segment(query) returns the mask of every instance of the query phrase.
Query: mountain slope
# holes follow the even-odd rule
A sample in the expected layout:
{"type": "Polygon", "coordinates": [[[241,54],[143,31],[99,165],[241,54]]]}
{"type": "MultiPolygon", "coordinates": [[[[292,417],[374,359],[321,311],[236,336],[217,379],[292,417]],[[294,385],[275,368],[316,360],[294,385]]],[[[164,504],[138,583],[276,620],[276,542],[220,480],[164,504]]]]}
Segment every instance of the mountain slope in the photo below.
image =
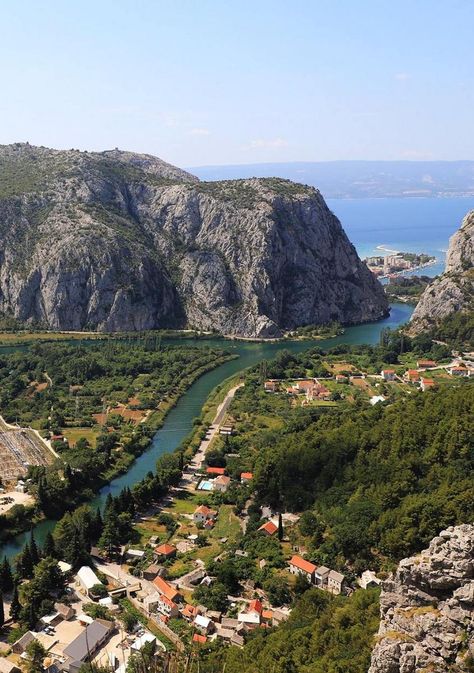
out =
{"type": "Polygon", "coordinates": [[[474,662],[474,526],[465,524],[442,531],[419,556],[402,560],[395,575],[384,582],[381,597],[381,622],[371,662],[369,673],[414,673],[423,671],[436,673],[473,671],[474,662]]]}
{"type": "Polygon", "coordinates": [[[447,255],[446,267],[445,272],[431,283],[424,291],[412,316],[412,331],[417,332],[437,325],[452,314],[474,312],[474,211],[470,211],[465,217],[459,230],[451,237],[447,255]]]}
{"type": "Polygon", "coordinates": [[[349,324],[381,318],[387,311],[387,301],[380,285],[360,260],[336,217],[330,212],[318,190],[275,178],[200,184],[195,177],[153,157],[114,150],[101,153],[50,150],[22,144],[0,148],[0,310],[25,321],[40,321],[55,329],[137,330],[164,327],[192,327],[243,336],[279,336],[282,331],[303,324],[323,323],[334,320],[349,324]]]}

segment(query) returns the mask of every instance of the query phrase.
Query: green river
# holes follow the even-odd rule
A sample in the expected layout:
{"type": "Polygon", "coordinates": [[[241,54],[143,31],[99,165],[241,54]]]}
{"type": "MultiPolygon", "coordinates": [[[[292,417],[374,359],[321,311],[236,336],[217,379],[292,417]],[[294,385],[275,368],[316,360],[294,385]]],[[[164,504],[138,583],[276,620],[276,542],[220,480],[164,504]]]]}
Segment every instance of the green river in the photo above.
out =
{"type": "MultiPolygon", "coordinates": [[[[154,471],[156,460],[161,454],[175,450],[191,431],[193,419],[200,415],[202,407],[212,390],[224,380],[234,374],[265,359],[270,359],[283,349],[299,352],[315,346],[330,347],[340,343],[355,344],[373,344],[378,343],[381,330],[385,327],[395,328],[409,319],[413,308],[405,304],[391,304],[391,316],[381,321],[347,328],[344,334],[331,339],[312,341],[255,342],[214,340],[174,339],[163,340],[163,344],[188,344],[206,346],[211,345],[220,347],[237,354],[238,358],[225,363],[204,375],[192,385],[168,414],[161,429],[156,433],[148,450],[138,457],[129,470],[104,487],[91,503],[94,507],[103,505],[109,492],[116,495],[126,486],[131,487],[142,479],[150,470],[154,471]]],[[[17,536],[0,548],[0,559],[5,555],[11,559],[22,549],[25,542],[29,537],[29,533],[24,533],[17,536]]],[[[55,525],[54,520],[44,520],[35,526],[34,532],[37,543],[42,546],[46,535],[55,525]]]]}

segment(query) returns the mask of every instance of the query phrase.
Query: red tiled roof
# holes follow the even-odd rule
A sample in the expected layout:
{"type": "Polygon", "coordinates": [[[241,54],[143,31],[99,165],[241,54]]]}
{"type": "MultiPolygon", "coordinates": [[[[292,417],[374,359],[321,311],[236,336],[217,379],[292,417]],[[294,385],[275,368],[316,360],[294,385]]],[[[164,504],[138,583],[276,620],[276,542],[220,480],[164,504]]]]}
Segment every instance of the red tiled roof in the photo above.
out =
{"type": "Polygon", "coordinates": [[[263,610],[262,613],[262,618],[268,620],[273,619],[273,611],[271,610],[263,610]]]}
{"type": "Polygon", "coordinates": [[[240,476],[241,479],[245,479],[252,480],[253,478],[253,473],[249,472],[242,472],[240,476]]]}
{"type": "Polygon", "coordinates": [[[316,566],[297,555],[295,555],[290,559],[289,563],[294,566],[304,571],[312,574],[316,570],[316,566]]]}
{"type": "Polygon", "coordinates": [[[206,469],[206,473],[209,474],[224,475],[225,473],[225,468],[223,467],[207,467],[206,469]]]}
{"type": "Polygon", "coordinates": [[[259,599],[255,599],[250,602],[248,609],[249,612],[255,612],[260,615],[262,614],[263,608],[261,601],[259,599]]]}
{"type": "Polygon", "coordinates": [[[194,606],[190,604],[186,604],[182,611],[182,615],[184,616],[191,617],[195,616],[198,612],[197,607],[194,606]]]}
{"type": "Polygon", "coordinates": [[[278,529],[278,528],[273,522],[269,521],[261,525],[258,530],[260,531],[264,531],[270,535],[273,535],[278,529]]]}
{"type": "Polygon", "coordinates": [[[216,511],[211,509],[205,505],[201,505],[196,508],[196,509],[194,513],[200,513],[206,516],[207,517],[212,517],[217,515],[216,511]]]}
{"type": "Polygon", "coordinates": [[[179,596],[179,592],[160,577],[158,575],[153,581],[154,586],[158,589],[159,593],[161,594],[170,600],[173,601],[179,596]]]}
{"type": "Polygon", "coordinates": [[[174,603],[174,601],[170,599],[164,594],[162,594],[160,600],[167,605],[172,608],[175,607],[177,607],[176,603],[174,603]]]}
{"type": "Polygon", "coordinates": [[[193,636],[193,642],[201,644],[203,644],[207,642],[207,638],[206,636],[195,633],[193,636]]]}
{"type": "Polygon", "coordinates": [[[156,549],[154,550],[156,554],[166,556],[174,554],[177,550],[174,546],[164,543],[154,548],[156,549]]]}

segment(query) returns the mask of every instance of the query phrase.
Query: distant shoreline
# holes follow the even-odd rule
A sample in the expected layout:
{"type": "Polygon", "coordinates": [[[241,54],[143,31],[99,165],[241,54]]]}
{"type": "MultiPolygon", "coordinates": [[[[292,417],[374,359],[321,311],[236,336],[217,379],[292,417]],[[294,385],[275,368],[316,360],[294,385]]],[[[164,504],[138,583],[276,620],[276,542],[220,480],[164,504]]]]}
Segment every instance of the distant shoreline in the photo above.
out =
{"type": "Polygon", "coordinates": [[[375,249],[379,250],[394,254],[399,254],[400,251],[386,247],[385,245],[379,245],[375,247],[377,248],[375,249]]]}

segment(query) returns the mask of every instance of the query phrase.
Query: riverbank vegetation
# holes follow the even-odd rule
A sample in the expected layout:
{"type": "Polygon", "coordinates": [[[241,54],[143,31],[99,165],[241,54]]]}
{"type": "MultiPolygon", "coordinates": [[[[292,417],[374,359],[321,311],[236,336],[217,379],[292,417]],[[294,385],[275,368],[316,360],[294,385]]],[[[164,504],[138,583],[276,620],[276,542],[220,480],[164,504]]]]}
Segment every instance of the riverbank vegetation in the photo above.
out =
{"type": "MultiPolygon", "coordinates": [[[[59,457],[49,466],[33,466],[29,468],[30,489],[37,499],[37,514],[56,517],[77,504],[92,497],[97,488],[128,468],[138,454],[144,451],[169,410],[194,380],[231,357],[221,349],[186,346],[162,346],[155,338],[141,343],[109,342],[98,345],[36,344],[27,351],[0,356],[0,408],[6,421],[36,428],[50,441],[59,457]]],[[[2,538],[18,531],[19,514],[17,506],[2,518],[2,538]]]]}
{"type": "Polygon", "coordinates": [[[306,325],[300,327],[286,335],[286,339],[311,340],[328,339],[344,333],[344,329],[340,323],[336,322],[332,322],[322,325],[306,325]]]}
{"type": "Polygon", "coordinates": [[[407,277],[401,276],[391,279],[384,287],[385,291],[391,302],[392,301],[402,301],[416,306],[421,295],[426,288],[433,280],[433,278],[426,276],[415,276],[407,277]]]}

